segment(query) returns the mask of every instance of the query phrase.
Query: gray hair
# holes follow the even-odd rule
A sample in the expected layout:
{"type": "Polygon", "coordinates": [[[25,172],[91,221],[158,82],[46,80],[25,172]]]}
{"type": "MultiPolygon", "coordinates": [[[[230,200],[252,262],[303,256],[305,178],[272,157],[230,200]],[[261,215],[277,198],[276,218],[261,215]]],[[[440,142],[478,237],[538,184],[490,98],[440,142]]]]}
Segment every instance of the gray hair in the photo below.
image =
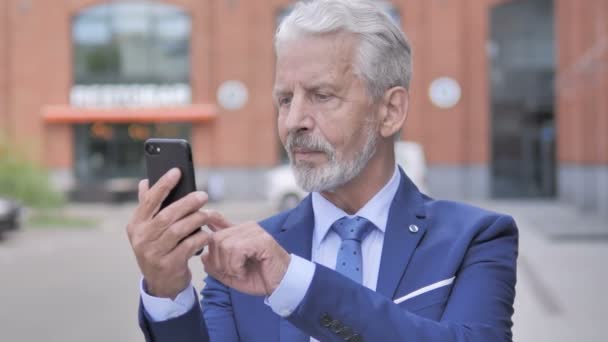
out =
{"type": "Polygon", "coordinates": [[[282,42],[294,39],[304,35],[346,32],[356,35],[360,40],[357,59],[354,63],[355,73],[365,81],[371,97],[375,100],[380,99],[388,89],[399,85],[409,90],[412,73],[412,63],[411,48],[407,38],[404,33],[383,10],[379,5],[370,0],[316,0],[308,2],[300,2],[295,5],[293,10],[282,22],[278,28],[275,37],[275,48],[277,52],[282,42]]]}

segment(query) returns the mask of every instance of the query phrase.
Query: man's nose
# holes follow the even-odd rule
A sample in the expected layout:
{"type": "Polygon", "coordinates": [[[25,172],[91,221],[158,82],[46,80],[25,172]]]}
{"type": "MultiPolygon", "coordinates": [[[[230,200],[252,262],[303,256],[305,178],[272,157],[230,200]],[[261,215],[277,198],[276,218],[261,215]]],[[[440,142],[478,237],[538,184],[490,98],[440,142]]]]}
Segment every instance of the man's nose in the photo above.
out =
{"type": "Polygon", "coordinates": [[[311,110],[312,110],[306,100],[303,96],[294,96],[290,105],[285,124],[288,131],[300,132],[304,131],[308,131],[313,129],[314,121],[311,115],[311,110]]]}

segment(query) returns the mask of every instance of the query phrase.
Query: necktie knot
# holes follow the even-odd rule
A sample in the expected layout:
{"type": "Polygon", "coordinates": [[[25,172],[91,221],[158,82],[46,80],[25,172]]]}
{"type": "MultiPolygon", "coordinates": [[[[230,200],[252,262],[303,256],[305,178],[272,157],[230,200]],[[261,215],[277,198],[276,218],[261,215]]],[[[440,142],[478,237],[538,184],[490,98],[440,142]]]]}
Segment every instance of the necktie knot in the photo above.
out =
{"type": "Polygon", "coordinates": [[[354,240],[360,243],[373,229],[373,225],[366,219],[362,217],[356,216],[358,217],[350,218],[344,217],[335,222],[332,227],[336,233],[340,236],[343,241],[348,240],[354,240]]]}

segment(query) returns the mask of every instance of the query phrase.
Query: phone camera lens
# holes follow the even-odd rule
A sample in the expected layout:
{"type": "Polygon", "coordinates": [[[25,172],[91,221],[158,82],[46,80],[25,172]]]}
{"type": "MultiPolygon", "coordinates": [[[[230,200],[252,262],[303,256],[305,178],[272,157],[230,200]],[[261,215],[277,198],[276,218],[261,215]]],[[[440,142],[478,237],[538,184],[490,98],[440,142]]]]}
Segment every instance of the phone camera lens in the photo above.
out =
{"type": "Polygon", "coordinates": [[[155,154],[156,152],[156,147],[152,144],[147,144],[145,147],[146,151],[150,154],[155,154]]]}

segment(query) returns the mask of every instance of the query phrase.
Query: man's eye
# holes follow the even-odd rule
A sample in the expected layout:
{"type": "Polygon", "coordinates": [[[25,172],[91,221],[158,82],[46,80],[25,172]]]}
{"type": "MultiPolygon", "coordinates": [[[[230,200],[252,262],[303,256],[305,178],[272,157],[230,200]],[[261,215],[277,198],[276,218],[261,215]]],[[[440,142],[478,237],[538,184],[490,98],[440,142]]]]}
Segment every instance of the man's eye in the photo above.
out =
{"type": "Polygon", "coordinates": [[[278,100],[279,107],[280,106],[282,106],[289,105],[291,101],[291,97],[280,97],[278,100]]]}
{"type": "Polygon", "coordinates": [[[330,100],[332,97],[332,95],[323,93],[316,93],[315,96],[316,100],[322,102],[324,102],[330,100]]]}

